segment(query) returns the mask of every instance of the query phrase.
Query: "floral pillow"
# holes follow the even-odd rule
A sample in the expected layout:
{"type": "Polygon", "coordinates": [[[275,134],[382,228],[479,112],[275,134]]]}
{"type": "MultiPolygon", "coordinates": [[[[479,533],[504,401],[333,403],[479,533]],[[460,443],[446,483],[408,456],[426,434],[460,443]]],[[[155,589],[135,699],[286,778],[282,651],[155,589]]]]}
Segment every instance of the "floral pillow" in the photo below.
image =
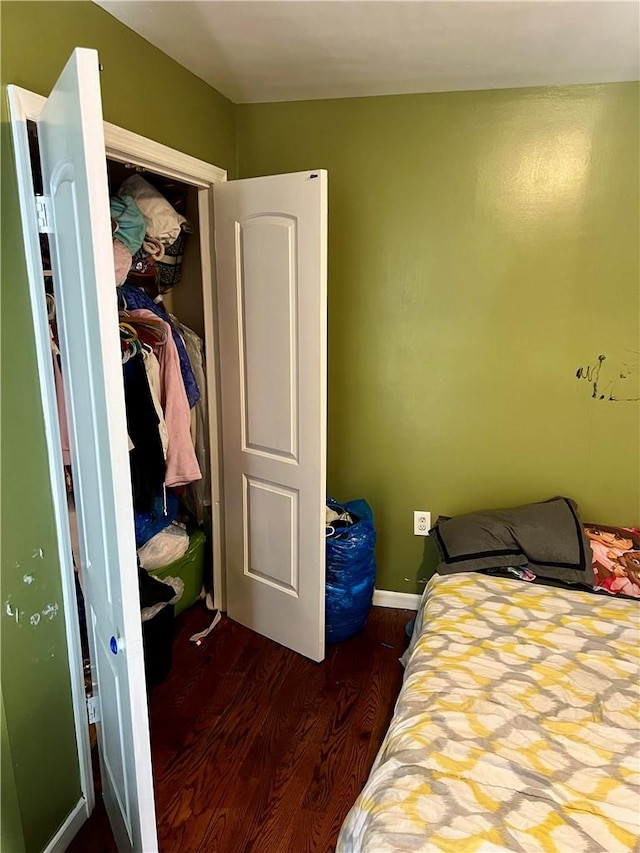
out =
{"type": "Polygon", "coordinates": [[[591,545],[594,576],[594,589],[604,590],[611,594],[618,594],[640,599],[640,529],[590,525],[585,525],[585,533],[591,545]]]}

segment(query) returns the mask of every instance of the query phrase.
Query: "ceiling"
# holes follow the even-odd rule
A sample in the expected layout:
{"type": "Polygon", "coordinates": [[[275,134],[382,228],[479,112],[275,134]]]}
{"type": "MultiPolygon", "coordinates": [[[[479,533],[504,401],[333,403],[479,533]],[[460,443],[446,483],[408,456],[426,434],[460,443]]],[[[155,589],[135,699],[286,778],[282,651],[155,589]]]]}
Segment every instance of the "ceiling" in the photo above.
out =
{"type": "Polygon", "coordinates": [[[321,99],[408,93],[610,82],[640,79],[640,2],[611,0],[534,0],[530,2],[435,0],[252,0],[188,2],[129,0],[100,0],[101,7],[236,103],[321,99]]]}

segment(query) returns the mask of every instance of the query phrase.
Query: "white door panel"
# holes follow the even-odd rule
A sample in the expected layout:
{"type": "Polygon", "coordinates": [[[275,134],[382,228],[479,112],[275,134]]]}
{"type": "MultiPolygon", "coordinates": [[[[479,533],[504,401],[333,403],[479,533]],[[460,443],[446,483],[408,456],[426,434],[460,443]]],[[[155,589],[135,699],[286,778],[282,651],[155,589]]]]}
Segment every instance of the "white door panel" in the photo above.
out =
{"type": "Polygon", "coordinates": [[[157,851],[147,706],[125,412],[97,52],[78,48],[70,59],[37,120],[45,193],[50,195],[54,230],[50,237],[59,336],[72,447],[72,460],[94,690],[98,697],[100,716],[98,731],[103,795],[119,850],[157,851]]]}
{"type": "Polygon", "coordinates": [[[233,619],[317,661],[324,658],[325,541],[324,530],[326,431],[326,250],[327,176],[324,170],[220,183],[214,189],[222,400],[228,613],[233,619]]]}

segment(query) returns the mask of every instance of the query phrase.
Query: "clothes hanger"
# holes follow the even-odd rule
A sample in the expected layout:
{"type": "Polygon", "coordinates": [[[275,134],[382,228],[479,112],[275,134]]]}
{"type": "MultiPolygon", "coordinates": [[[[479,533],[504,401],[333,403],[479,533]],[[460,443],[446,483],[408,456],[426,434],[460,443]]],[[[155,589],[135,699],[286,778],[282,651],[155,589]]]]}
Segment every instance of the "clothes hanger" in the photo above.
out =
{"type": "Polygon", "coordinates": [[[119,324],[120,332],[121,339],[122,339],[128,342],[131,341],[136,341],[138,338],[138,332],[129,322],[121,320],[119,324]]]}
{"type": "Polygon", "coordinates": [[[126,363],[130,358],[134,357],[141,352],[142,344],[138,336],[137,330],[130,324],[126,322],[120,322],[119,326],[121,345],[122,362],[126,363]]]}
{"type": "Polygon", "coordinates": [[[144,342],[157,345],[161,345],[165,343],[168,337],[167,322],[161,318],[141,317],[136,316],[135,312],[120,312],[121,325],[124,324],[134,328],[138,336],[142,335],[144,342]]]}

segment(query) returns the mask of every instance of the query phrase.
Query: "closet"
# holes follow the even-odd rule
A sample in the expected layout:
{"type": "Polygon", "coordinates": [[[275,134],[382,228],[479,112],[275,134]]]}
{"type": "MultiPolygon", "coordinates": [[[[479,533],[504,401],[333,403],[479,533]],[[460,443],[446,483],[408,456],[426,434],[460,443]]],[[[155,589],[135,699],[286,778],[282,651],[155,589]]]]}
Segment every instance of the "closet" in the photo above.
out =
{"type": "MultiPolygon", "coordinates": [[[[187,553],[182,563],[173,566],[184,587],[176,606],[176,614],[191,605],[202,589],[213,609],[213,562],[209,548],[212,540],[210,459],[212,452],[218,457],[217,448],[210,448],[208,417],[202,270],[196,188],[131,163],[106,160],[112,220],[116,277],[123,358],[133,356],[124,368],[128,421],[136,414],[143,420],[136,426],[141,433],[143,463],[150,457],[150,471],[144,463],[138,473],[134,464],[136,449],[130,451],[134,489],[136,542],[142,567],[155,572],[187,553]],[[154,404],[159,422],[157,429],[152,423],[155,419],[143,379],[136,361],[141,362],[156,384],[154,404]],[[164,352],[178,344],[173,355],[181,373],[168,382],[162,374],[171,362],[164,352]],[[157,463],[165,485],[152,487],[151,502],[146,494],[149,479],[157,476],[153,466],[157,463]],[[118,237],[126,241],[133,237],[133,258],[118,237]],[[137,479],[142,479],[142,496],[136,494],[137,479]],[[161,380],[167,384],[165,400],[162,394],[161,380]],[[182,530],[180,521],[171,521],[176,515],[188,529],[182,530]],[[113,219],[123,210],[124,220],[113,219]],[[209,569],[203,577],[203,564],[209,569]]],[[[155,577],[171,576],[170,568],[155,577]]]]}
{"type": "MultiPolygon", "coordinates": [[[[172,618],[202,597],[213,611],[212,539],[210,458],[201,263],[198,229],[197,191],[185,183],[161,176],[134,164],[106,160],[114,242],[114,256],[131,467],[136,542],[140,564],[139,575],[147,680],[148,686],[165,677],[171,665],[172,618]],[[184,374],[168,383],[163,374],[169,357],[162,358],[169,348],[184,374]],[[174,303],[185,309],[197,331],[182,322],[183,311],[174,308],[174,303]],[[138,206],[133,196],[141,191],[147,199],[138,206]],[[162,227],[164,244],[155,238],[162,227]],[[141,211],[150,217],[148,228],[141,211]],[[176,410],[180,411],[181,421],[176,424],[176,410]]],[[[74,567],[79,572],[81,564],[73,490],[73,474],[55,315],[55,290],[47,233],[40,236],[62,446],[74,567]]],[[[43,196],[36,123],[28,123],[35,196],[43,196]]],[[[77,587],[85,672],[88,656],[81,575],[77,587]]]]}
{"type": "Polygon", "coordinates": [[[145,174],[166,188],[183,184],[185,211],[191,227],[181,283],[164,296],[169,310],[205,339],[211,483],[208,577],[213,579],[214,605],[249,627],[318,661],[324,656],[324,529],[326,430],[326,303],[327,175],[322,170],[228,182],[223,170],[102,122],[97,53],[77,48],[47,99],[8,87],[25,248],[49,456],[48,477],[54,497],[79,754],[87,812],[91,810],[82,660],[74,611],[73,568],[39,236],[45,233],[50,244],[66,410],[69,421],[81,569],[85,594],[104,800],[120,849],[157,850],[133,516],[133,500],[108,190],[127,173],[145,174]],[[37,121],[43,196],[35,199],[27,121],[37,121]]]}

